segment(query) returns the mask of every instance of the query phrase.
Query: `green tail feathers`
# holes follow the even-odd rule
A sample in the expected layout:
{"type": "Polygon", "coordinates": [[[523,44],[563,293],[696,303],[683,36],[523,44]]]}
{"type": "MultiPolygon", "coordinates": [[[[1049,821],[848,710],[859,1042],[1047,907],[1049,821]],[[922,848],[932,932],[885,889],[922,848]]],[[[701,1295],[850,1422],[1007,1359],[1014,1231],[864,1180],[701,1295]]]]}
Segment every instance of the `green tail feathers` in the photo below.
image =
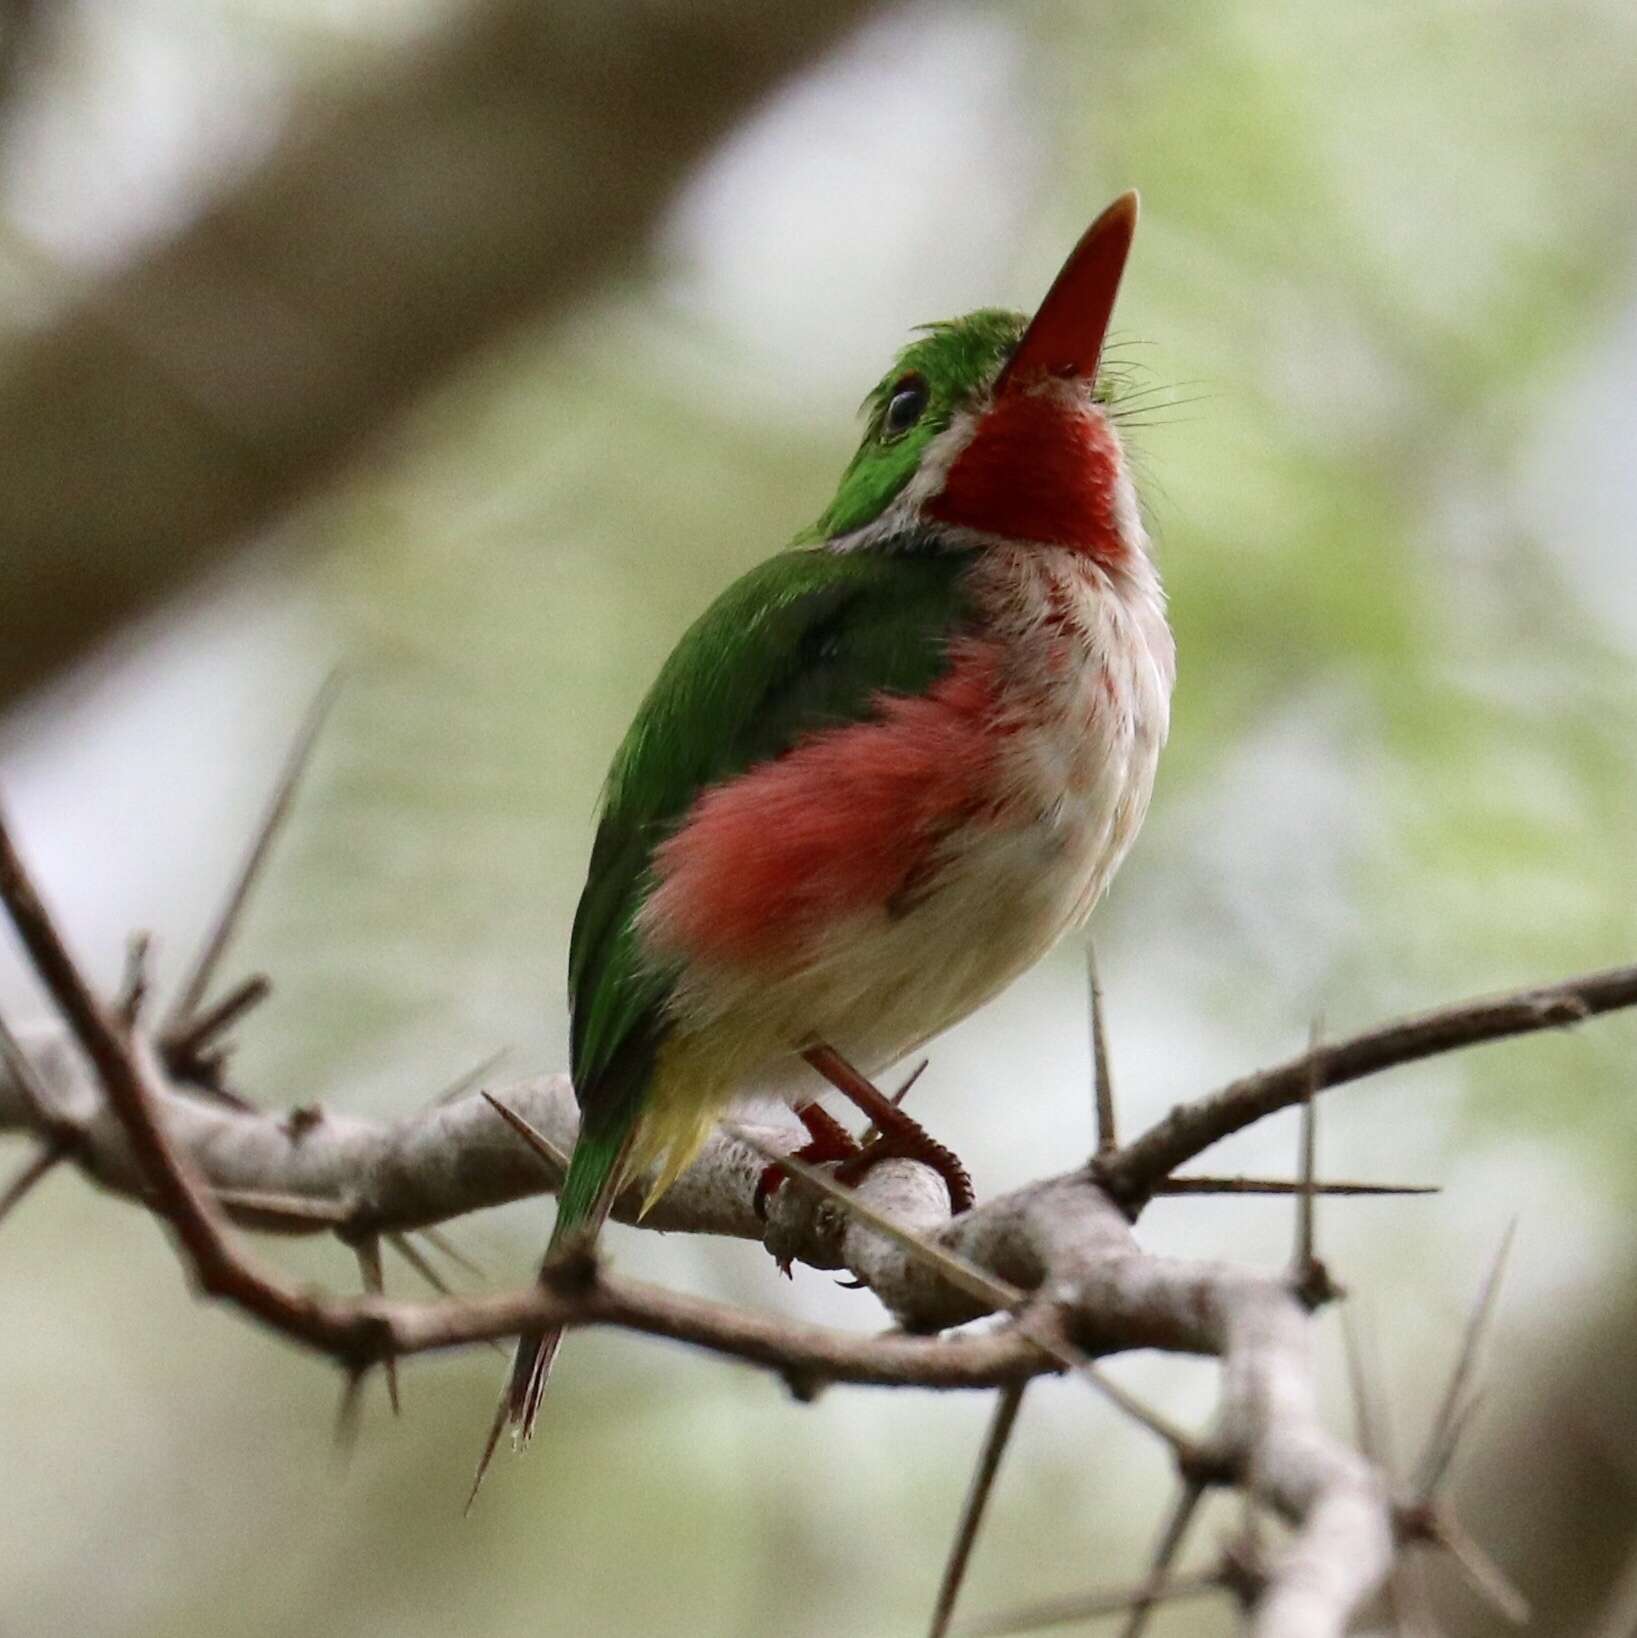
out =
{"type": "MultiPolygon", "coordinates": [[[[555,1260],[573,1243],[594,1244],[623,1180],[620,1176],[636,1123],[627,1119],[611,1131],[584,1134],[574,1150],[561,1194],[557,1217],[541,1264],[542,1281],[555,1260]]],[[[506,1419],[525,1441],[531,1436],[549,1373],[564,1331],[559,1326],[543,1332],[520,1336],[505,1399],[506,1419]]]]}
{"type": "MultiPolygon", "coordinates": [[[[541,1266],[542,1283],[554,1261],[573,1243],[593,1244],[622,1186],[624,1165],[636,1132],[637,1111],[633,1106],[625,1118],[610,1129],[583,1133],[575,1148],[560,1196],[558,1213],[541,1266]]],[[[530,1438],[553,1363],[564,1334],[562,1326],[520,1335],[510,1374],[474,1479],[467,1505],[475,1498],[504,1428],[512,1426],[521,1442],[530,1438]]]]}

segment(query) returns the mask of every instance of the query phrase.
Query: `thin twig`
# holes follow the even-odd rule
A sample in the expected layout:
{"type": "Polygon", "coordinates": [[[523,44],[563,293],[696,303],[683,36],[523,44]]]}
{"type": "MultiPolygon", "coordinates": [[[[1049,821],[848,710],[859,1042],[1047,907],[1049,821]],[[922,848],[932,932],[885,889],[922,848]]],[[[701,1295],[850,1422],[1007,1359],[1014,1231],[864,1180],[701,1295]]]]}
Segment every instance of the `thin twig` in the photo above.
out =
{"type": "Polygon", "coordinates": [[[929,1638],[945,1638],[998,1471],[1016,1422],[1026,1385],[1021,1382],[1000,1389],[968,1489],[936,1600],[929,1629],[929,1638]]]}
{"type": "MultiPolygon", "coordinates": [[[[389,1233],[383,1236],[384,1241],[440,1295],[454,1299],[456,1294],[431,1263],[420,1251],[407,1233],[389,1233]]],[[[491,1340],[489,1345],[493,1351],[505,1355],[507,1350],[499,1340],[491,1340]]],[[[436,1244],[430,1231],[422,1231],[422,1237],[436,1244]]]]}
{"type": "Polygon", "coordinates": [[[1101,1162],[1097,1173],[1107,1186],[1127,1198],[1142,1198],[1163,1178],[1220,1140],[1307,1096],[1310,1084],[1316,1092],[1361,1079],[1387,1069],[1475,1045],[1574,1025],[1592,1016],[1637,1005],[1637,965],[1627,965],[1549,985],[1461,1003],[1401,1019],[1324,1047],[1317,1082],[1311,1053],[1235,1081],[1216,1092],[1176,1107],[1166,1118],[1101,1162]]]}
{"type": "Polygon", "coordinates": [[[80,975],[14,849],[8,824],[0,815],[0,895],[40,979],[61,1010],[101,1076],[110,1104],[127,1124],[128,1135],[160,1207],[172,1220],[196,1262],[209,1265],[224,1260],[221,1231],[205,1190],[180,1168],[152,1117],[146,1086],[130,1052],[80,975]]]}
{"type": "Polygon", "coordinates": [[[564,1294],[537,1283],[491,1297],[466,1297],[455,1301],[376,1304],[369,1311],[384,1329],[379,1351],[406,1356],[443,1351],[556,1326],[602,1325],[667,1339],[770,1370],[783,1378],[878,1387],[915,1386],[942,1391],[990,1390],[1062,1368],[1016,1327],[957,1337],[917,1337],[895,1332],[872,1336],[766,1314],[625,1279],[603,1269],[589,1289],[564,1294]]]}
{"type": "Polygon", "coordinates": [[[339,667],[327,674],[304,716],[275,787],[227,895],[169,1011],[159,1037],[168,1044],[185,1033],[202,1001],[276,840],[290,814],[296,792],[307,769],[320,732],[342,683],[339,667]]]}

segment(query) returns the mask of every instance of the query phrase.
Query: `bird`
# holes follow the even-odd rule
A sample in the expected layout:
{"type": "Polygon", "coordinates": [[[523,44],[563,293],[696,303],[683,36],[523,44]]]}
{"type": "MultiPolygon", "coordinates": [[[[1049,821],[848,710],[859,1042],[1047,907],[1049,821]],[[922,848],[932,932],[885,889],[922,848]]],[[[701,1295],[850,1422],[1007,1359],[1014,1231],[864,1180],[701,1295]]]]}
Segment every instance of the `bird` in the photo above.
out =
{"type": "MultiPolygon", "coordinates": [[[[863,438],[818,522],[728,587],[680,638],[639,708],[612,762],[570,945],[571,1078],[582,1116],[541,1275],[572,1246],[591,1244],[620,1192],[646,1177],[644,1210],[678,1177],[733,1101],[751,1092],[788,1098],[814,1138],[803,1154],[867,1165],[890,1153],[925,1157],[946,1177],[955,1207],[972,1203],[964,1169],[869,1079],[981,1006],[1089,917],[1144,821],[1168,724],[1176,658],[1163,593],[1117,424],[1104,344],[1139,213],[1135,192],[1120,196],[1084,232],[1032,318],[996,308],[921,327],[865,401],[863,438]],[[861,1154],[816,1100],[832,1086],[861,1106],[883,1136],[861,1154]]],[[[504,1425],[527,1440],[562,1332],[524,1333],[477,1473],[480,1481],[504,1425]]]]}

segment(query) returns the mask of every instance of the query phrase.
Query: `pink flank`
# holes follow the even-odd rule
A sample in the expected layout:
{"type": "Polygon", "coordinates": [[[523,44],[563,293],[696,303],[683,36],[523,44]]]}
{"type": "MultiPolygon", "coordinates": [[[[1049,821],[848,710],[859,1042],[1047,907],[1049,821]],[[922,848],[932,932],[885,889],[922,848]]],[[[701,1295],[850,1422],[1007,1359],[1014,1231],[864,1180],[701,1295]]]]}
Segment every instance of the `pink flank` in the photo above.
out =
{"type": "Polygon", "coordinates": [[[952,667],[924,697],[884,696],[875,721],[816,733],[781,758],[707,791],[697,800],[680,829],[655,855],[656,888],[642,918],[658,944],[691,960],[753,966],[787,959],[834,921],[856,911],[911,903],[916,889],[936,868],[936,850],[952,831],[971,819],[1001,818],[995,791],[998,742],[1005,734],[995,707],[1000,650],[994,645],[970,640],[958,647],[952,667]]]}

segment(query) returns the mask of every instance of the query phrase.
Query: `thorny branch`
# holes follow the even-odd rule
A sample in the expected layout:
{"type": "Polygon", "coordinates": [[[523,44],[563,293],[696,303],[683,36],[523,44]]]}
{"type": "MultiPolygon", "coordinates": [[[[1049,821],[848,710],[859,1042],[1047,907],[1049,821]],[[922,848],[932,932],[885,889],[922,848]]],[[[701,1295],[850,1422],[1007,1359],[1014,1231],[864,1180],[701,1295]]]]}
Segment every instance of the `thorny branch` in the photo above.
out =
{"type": "MultiPolygon", "coordinates": [[[[854,1273],[889,1308],[901,1330],[873,1337],[770,1317],[625,1280],[583,1257],[559,1267],[548,1289],[408,1304],[370,1292],[351,1300],[294,1290],[248,1256],[231,1223],[289,1234],[331,1232],[361,1251],[368,1286],[378,1286],[378,1247],[474,1210],[556,1188],[560,1169],[517,1136],[476,1089],[385,1124],[299,1104],[281,1116],[208,1100],[170,1074],[142,1031],[92,996],[0,823],[0,896],[64,1022],[24,1033],[0,1074],[0,1130],[30,1134],[104,1187],[139,1200],[169,1221],[200,1288],[339,1363],[352,1375],[407,1355],[504,1338],[539,1323],[615,1326],[689,1343],[778,1372],[803,1399],[833,1383],[1008,1390],[1074,1360],[1145,1347],[1221,1357],[1223,1390],[1210,1428],[1184,1436],[1127,1398],[1124,1407],[1170,1443],[1185,1488],[1231,1483],[1291,1525],[1291,1538],[1269,1564],[1223,1566],[1210,1580],[1247,1598],[1262,1638],[1340,1634],[1410,1541],[1438,1543],[1476,1563],[1474,1548],[1427,1494],[1396,1504],[1386,1475],[1322,1426],[1309,1354],[1310,1294],[1299,1276],[1155,1256],[1140,1247],[1132,1222],[1175,1169],[1223,1136],[1340,1083],[1463,1045],[1560,1026],[1637,1002],[1637,967],[1437,1010],[1344,1040],[1190,1102],[1129,1143],[952,1218],[944,1182],[921,1164],[893,1160],[867,1174],[854,1209],[795,1185],[777,1191],[765,1224],[753,1208],[764,1148],[788,1153],[806,1134],[769,1127],[717,1137],[646,1221],[654,1227],[761,1239],[776,1256],[854,1273]],[[1004,1307],[1016,1313],[989,1331],[938,1334],[1004,1307]],[[870,1223],[878,1215],[898,1225],[890,1237],[870,1223]],[[951,1260],[975,1275],[952,1283],[951,1260]]],[[[547,1153],[572,1147],[576,1112],[566,1078],[552,1075],[505,1086],[497,1100],[542,1136],[547,1153]]],[[[1325,1186],[1307,1170],[1290,1185],[1307,1208],[1325,1186]]],[[[1135,1610],[1165,1594],[1155,1576],[1126,1601],[1135,1610]]],[[[1312,1223],[1304,1216],[1297,1263],[1312,1262],[1312,1223]]],[[[958,1587],[946,1586],[938,1619],[945,1619],[958,1587]]],[[[630,1220],[637,1191],[615,1213],[630,1220]]]]}

